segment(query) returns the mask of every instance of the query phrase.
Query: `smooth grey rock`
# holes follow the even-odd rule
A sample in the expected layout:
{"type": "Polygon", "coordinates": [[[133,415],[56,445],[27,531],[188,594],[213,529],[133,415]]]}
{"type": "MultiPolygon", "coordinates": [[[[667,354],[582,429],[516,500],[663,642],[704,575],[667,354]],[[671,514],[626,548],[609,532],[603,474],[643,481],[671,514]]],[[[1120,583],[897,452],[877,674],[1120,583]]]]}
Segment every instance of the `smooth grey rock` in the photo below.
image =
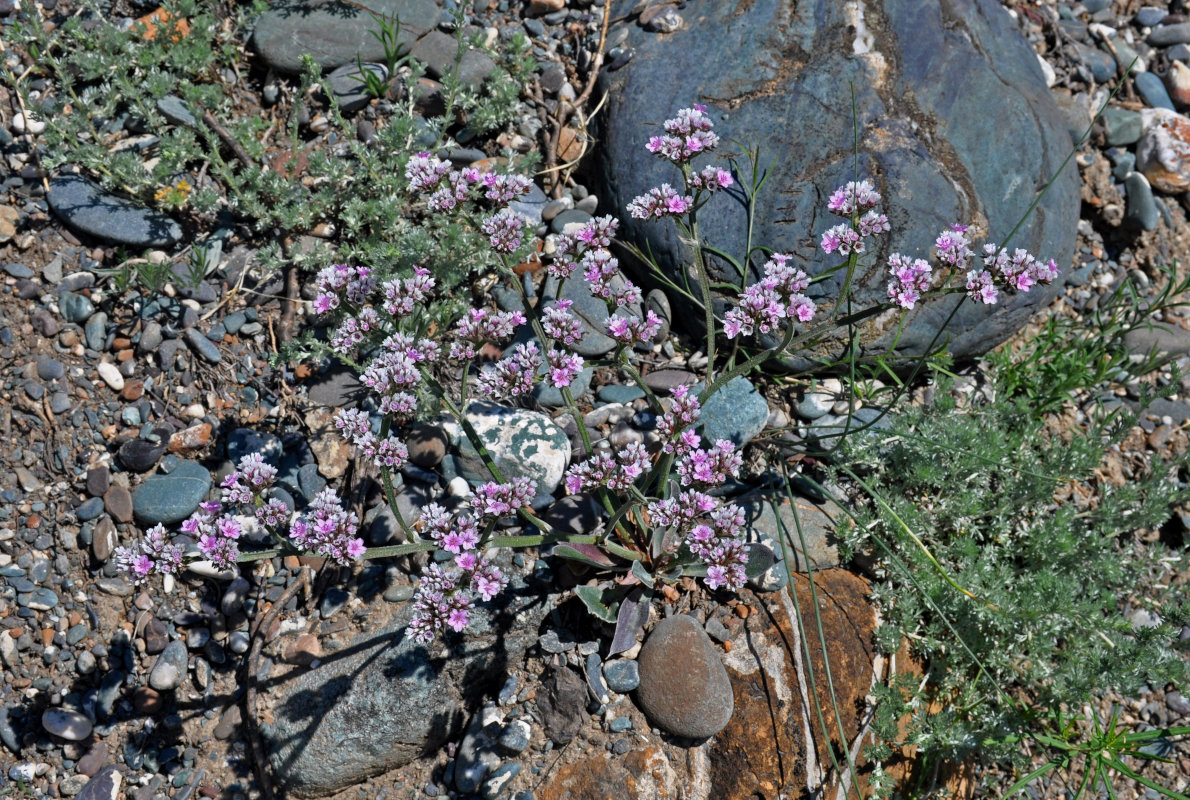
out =
{"type": "Polygon", "coordinates": [[[1133,172],[1126,177],[1124,184],[1126,195],[1126,205],[1125,222],[1133,226],[1148,231],[1156,230],[1160,216],[1150,184],[1143,174],[1137,172],[1133,172]]]}
{"type": "MultiPolygon", "coordinates": [[[[763,430],[768,418],[769,411],[766,399],[756,389],[750,381],[738,375],[713,394],[701,407],[700,427],[705,444],[712,445],[720,439],[731,440],[738,448],[748,442],[763,430]]],[[[695,391],[701,392],[703,384],[696,384],[695,391]]]]}
{"type": "Polygon", "coordinates": [[[427,646],[415,643],[402,632],[413,610],[408,603],[381,630],[361,636],[338,656],[285,682],[280,688],[282,696],[275,709],[275,722],[262,730],[273,768],[287,791],[299,796],[318,796],[334,792],[428,754],[459,733],[467,708],[477,708],[480,698],[497,689],[504,680],[507,665],[519,663],[547,610],[536,591],[515,576],[507,589],[493,602],[477,605],[465,636],[451,636],[427,646]]]}
{"type": "Polygon", "coordinates": [[[1155,74],[1151,72],[1144,72],[1134,76],[1135,87],[1150,107],[1167,109],[1171,111],[1175,111],[1174,105],[1161,79],[1155,74]]]}
{"type": "MultiPolygon", "coordinates": [[[[433,79],[441,79],[456,70],[457,44],[454,36],[435,30],[428,33],[412,46],[412,56],[425,64],[427,74],[433,79]]],[[[487,77],[495,70],[496,64],[486,53],[467,47],[457,65],[459,79],[462,85],[474,90],[479,89],[487,77]]]]}
{"type": "Polygon", "coordinates": [[[190,515],[206,497],[212,483],[209,471],[195,461],[182,461],[170,474],[150,476],[133,494],[133,506],[135,518],[143,525],[150,526],[160,523],[167,525],[180,522],[190,515]]]}
{"type": "Polygon", "coordinates": [[[72,228],[104,240],[136,247],[169,247],[181,240],[182,230],[178,223],[166,215],[140,206],[111,194],[83,177],[75,175],[61,175],[50,179],[47,201],[54,212],[72,228]]]}
{"type": "Polygon", "coordinates": [[[58,302],[63,318],[69,322],[82,323],[86,321],[94,311],[94,307],[90,299],[84,295],[64,291],[59,297],[58,302]]]}
{"type": "Polygon", "coordinates": [[[58,708],[49,708],[43,712],[41,722],[44,729],[52,735],[71,741],[83,741],[92,733],[92,723],[86,716],[76,711],[58,708]]]}
{"type": "Polygon", "coordinates": [[[736,505],[744,511],[745,519],[744,537],[746,541],[764,545],[772,551],[777,561],[781,562],[786,552],[793,560],[792,564],[777,563],[773,569],[784,572],[788,567],[801,573],[810,568],[817,570],[838,566],[840,562],[837,546],[836,527],[847,518],[842,509],[829,499],[819,503],[795,492],[793,506],[784,494],[768,494],[737,499],[736,505]],[[785,549],[781,544],[782,532],[785,536],[785,549]]]}
{"type": "Polygon", "coordinates": [[[367,106],[372,97],[366,90],[366,84],[363,77],[365,71],[379,78],[382,84],[387,80],[387,68],[382,64],[364,63],[362,72],[358,64],[344,64],[330,73],[328,80],[341,112],[348,115],[367,106]]]}
{"type": "MultiPolygon", "coordinates": [[[[484,401],[470,403],[465,413],[488,452],[506,480],[521,476],[534,480],[539,494],[551,494],[562,479],[570,458],[570,443],[565,433],[548,417],[538,412],[521,410],[484,401]]],[[[460,473],[475,486],[493,479],[467,437],[462,436],[458,444],[460,473]]]]}
{"type": "Polygon", "coordinates": [[[149,686],[159,691],[169,691],[175,689],[181,685],[187,675],[188,655],[185,643],[178,641],[171,641],[160,654],[149,675],[149,686]]]}
{"type": "Polygon", "coordinates": [[[301,55],[309,53],[323,69],[332,69],[360,58],[364,61],[382,61],[385,55],[383,47],[371,33],[380,31],[369,11],[384,17],[399,16],[401,24],[398,40],[403,54],[415,40],[437,25],[441,12],[434,0],[369,0],[366,5],[345,0],[292,0],[274,3],[257,21],[253,33],[253,44],[267,65],[282,72],[297,73],[301,71],[301,55]]]}
{"type": "Polygon", "coordinates": [[[1147,39],[1149,44],[1162,47],[1173,45],[1190,43],[1190,23],[1183,22],[1174,24],[1158,26],[1151,31],[1147,39]]]}
{"type": "Polygon", "coordinates": [[[168,95],[157,99],[156,108],[168,122],[190,128],[198,128],[198,121],[185,102],[180,98],[173,95],[168,95]]]}
{"type": "Polygon", "coordinates": [[[640,684],[639,666],[635,660],[617,659],[604,663],[603,668],[603,675],[609,688],[613,691],[620,693],[625,693],[635,690],[640,684]]]}
{"type": "Polygon", "coordinates": [[[187,343],[194,352],[206,361],[213,364],[219,363],[222,359],[222,355],[215,344],[196,327],[186,329],[184,336],[187,343]]]}
{"type": "MultiPolygon", "coordinates": [[[[1050,96],[1035,54],[996,0],[957,0],[943,4],[888,0],[880,5],[880,22],[857,30],[854,5],[830,0],[759,0],[746,5],[739,1],[708,4],[678,32],[660,37],[629,25],[624,49],[636,54],[623,68],[601,72],[600,85],[609,98],[598,135],[601,153],[591,187],[608,207],[621,210],[636,196],[661,183],[679,181],[677,170],[642,146],[665,118],[692,102],[705,102],[723,140],[758,141],[763,163],[775,158],[751,240],[792,254],[814,276],[842,262],[817,248],[821,233],[837,221],[824,208],[831,192],[855,174],[875,178],[893,229],[878,239],[853,293],[857,309],[886,300],[885,260],[891,251],[926,256],[939,232],[954,223],[985,220],[991,241],[1002,242],[1071,150],[1071,140],[1050,96]],[[852,159],[853,121],[861,130],[859,165],[852,159]],[[855,87],[857,122],[852,119],[851,87],[855,87]],[[970,124],[972,119],[996,119],[995,126],[970,124]],[[994,129],[1015,131],[1013,137],[998,136],[994,129]]],[[[947,326],[950,351],[959,356],[978,355],[1006,338],[1061,291],[1060,281],[994,306],[965,304],[947,326]]],[[[1068,267],[1073,251],[1080,204],[1078,170],[1068,167],[1057,178],[1043,203],[1009,243],[1068,267]]],[[[861,323],[858,336],[865,353],[884,351],[896,340],[899,354],[918,355],[930,346],[955,300],[939,296],[910,313],[905,328],[874,318],[861,323]]],[[[666,274],[680,285],[692,262],[673,225],[624,218],[619,237],[654,253],[666,274]]],[[[699,212],[700,231],[713,246],[736,255],[745,246],[746,214],[725,194],[714,198],[699,212]]],[[[828,310],[842,289],[843,272],[811,285],[811,295],[828,310]]],[[[739,284],[735,268],[712,258],[711,277],[739,284]]],[[[842,331],[810,355],[838,355],[847,344],[842,331]]],[[[687,307],[674,313],[697,332],[702,316],[687,307]]],[[[612,2],[613,19],[628,13],[634,0],[612,2]]],[[[809,366],[809,358],[795,358],[794,365],[809,366]]]]}
{"type": "Polygon", "coordinates": [[[716,647],[695,619],[687,615],[676,615],[658,623],[645,640],[638,658],[640,682],[635,695],[638,704],[653,723],[664,730],[678,736],[701,739],[715,735],[727,725],[734,710],[734,697],[729,677],[716,647]]]}
{"type": "Polygon", "coordinates": [[[1138,112],[1112,106],[1103,112],[1101,118],[1105,133],[1105,141],[1110,146],[1124,146],[1135,144],[1141,137],[1144,127],[1144,121],[1142,115],[1138,112]]]}

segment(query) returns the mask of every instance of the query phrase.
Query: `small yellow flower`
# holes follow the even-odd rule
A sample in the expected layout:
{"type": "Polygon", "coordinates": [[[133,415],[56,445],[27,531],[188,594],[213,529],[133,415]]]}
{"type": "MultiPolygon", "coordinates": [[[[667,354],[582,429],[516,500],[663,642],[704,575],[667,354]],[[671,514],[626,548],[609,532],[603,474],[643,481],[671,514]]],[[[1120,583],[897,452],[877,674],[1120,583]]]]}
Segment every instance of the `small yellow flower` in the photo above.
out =
{"type": "Polygon", "coordinates": [[[154,196],[156,201],[160,204],[175,208],[182,208],[186,203],[191,192],[192,188],[188,180],[184,179],[180,179],[174,185],[163,187],[157,190],[154,196]]]}

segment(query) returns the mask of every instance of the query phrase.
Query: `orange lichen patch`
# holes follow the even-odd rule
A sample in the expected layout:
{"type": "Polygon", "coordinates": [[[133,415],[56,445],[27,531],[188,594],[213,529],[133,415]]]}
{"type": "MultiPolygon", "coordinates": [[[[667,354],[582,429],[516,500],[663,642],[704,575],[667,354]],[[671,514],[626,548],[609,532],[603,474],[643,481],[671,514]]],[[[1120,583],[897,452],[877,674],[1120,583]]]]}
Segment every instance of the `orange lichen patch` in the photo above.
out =
{"type": "Polygon", "coordinates": [[[159,8],[154,11],[138,19],[137,22],[145,26],[143,38],[149,41],[155,40],[159,30],[163,32],[171,42],[176,43],[189,34],[190,28],[188,21],[184,18],[175,19],[170,13],[163,8],[159,8]]]}

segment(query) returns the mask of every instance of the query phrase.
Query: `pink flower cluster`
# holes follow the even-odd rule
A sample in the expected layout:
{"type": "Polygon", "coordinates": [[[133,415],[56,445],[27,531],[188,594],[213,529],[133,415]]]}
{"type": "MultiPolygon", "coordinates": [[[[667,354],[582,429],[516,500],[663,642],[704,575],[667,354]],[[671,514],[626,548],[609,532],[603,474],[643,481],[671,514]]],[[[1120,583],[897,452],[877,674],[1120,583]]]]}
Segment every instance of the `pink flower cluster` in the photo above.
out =
{"type": "Polygon", "coordinates": [[[361,305],[374,288],[376,282],[372,270],[367,267],[353,267],[343,264],[333,264],[320,270],[316,277],[316,286],[317,294],[313,303],[314,311],[319,314],[326,314],[338,308],[343,300],[355,305],[361,305]]]}
{"type": "Polygon", "coordinates": [[[662,415],[658,421],[657,429],[662,438],[662,448],[663,452],[682,456],[700,444],[700,437],[694,432],[693,427],[700,419],[700,403],[689,385],[679,385],[672,390],[673,403],[662,415]]]}
{"type": "Polygon", "coordinates": [[[499,253],[512,253],[520,247],[526,224],[525,220],[517,213],[509,209],[502,209],[492,216],[485,219],[481,225],[483,232],[488,235],[491,247],[499,253]]]}
{"type": "Polygon", "coordinates": [[[694,200],[692,196],[679,193],[668,183],[662,183],[659,187],[655,187],[649,190],[647,194],[638,196],[626,206],[631,218],[644,220],[657,219],[667,216],[681,216],[693,208],[694,200]]]}
{"type": "Polygon", "coordinates": [[[365,549],[362,539],[355,537],[360,523],[355,513],[343,509],[339,498],[333,489],[327,488],[317,494],[311,501],[306,515],[297,519],[292,523],[289,534],[291,541],[297,546],[342,565],[347,565],[363,556],[365,549]]]}
{"type": "Polygon", "coordinates": [[[706,113],[706,106],[696,104],[691,107],[679,110],[675,118],[667,120],[663,123],[665,134],[651,137],[646,145],[646,149],[650,152],[678,164],[687,162],[700,153],[709,151],[715,148],[719,141],[718,135],[713,132],[713,123],[706,113]]]}
{"type": "Polygon", "coordinates": [[[508,338],[512,336],[517,326],[526,324],[527,320],[523,313],[518,311],[510,312],[495,311],[472,308],[458,320],[456,331],[459,341],[453,342],[450,349],[450,359],[463,360],[473,358],[477,353],[477,346],[485,342],[508,338]]]}
{"type": "Polygon", "coordinates": [[[652,309],[647,309],[645,319],[630,315],[615,315],[608,317],[605,324],[609,336],[623,345],[652,345],[653,339],[661,328],[662,321],[652,309]]]}
{"type": "Polygon", "coordinates": [[[853,253],[865,252],[865,239],[890,229],[887,217],[876,209],[882,198],[867,180],[857,182],[852,181],[837,189],[828,200],[828,208],[831,212],[848,218],[850,222],[837,225],[829,229],[823,234],[820,244],[822,250],[828,254],[836,252],[845,257],[853,253]]]}
{"type": "Polygon", "coordinates": [[[403,279],[394,279],[384,283],[382,287],[383,295],[382,309],[388,314],[398,318],[409,316],[418,307],[424,303],[437,284],[424,267],[414,267],[414,276],[403,279]]]}
{"type": "Polygon", "coordinates": [[[774,253],[764,267],[764,277],[758,282],[751,285],[740,295],[737,307],[728,311],[725,316],[724,331],[728,338],[750,335],[757,331],[764,333],[777,330],[783,319],[794,319],[803,323],[810,321],[817,310],[816,304],[803,294],[809,284],[809,279],[805,272],[790,265],[792,255],[774,253]]]}
{"type": "Polygon", "coordinates": [[[744,528],[743,511],[731,504],[724,505],[710,495],[695,489],[688,489],[671,498],[652,503],[647,507],[653,526],[674,528],[682,535],[691,552],[707,565],[706,584],[713,589],[724,587],[730,590],[737,590],[745,584],[748,553],[739,534],[744,528]]]}
{"type": "Polygon", "coordinates": [[[565,481],[568,491],[574,494],[602,487],[618,490],[626,489],[645,473],[651,462],[647,452],[641,443],[632,442],[614,454],[607,450],[600,450],[585,461],[571,466],[566,473],[565,481]]]}
{"type": "MultiPolygon", "coordinates": [[[[970,263],[974,256],[966,226],[955,224],[936,237],[935,244],[938,261],[959,272],[966,270],[966,293],[970,299],[988,305],[998,303],[1001,288],[1013,291],[1026,292],[1038,284],[1049,284],[1061,273],[1053,259],[1043,263],[1023,249],[1016,249],[1011,253],[991,243],[984,244],[983,269],[970,269],[970,263]]],[[[888,285],[888,297],[901,308],[912,309],[923,293],[930,288],[932,269],[926,261],[893,253],[889,260],[889,271],[892,276],[888,285]]]]}
{"type": "Polygon", "coordinates": [[[412,392],[421,382],[421,365],[431,363],[439,357],[439,343],[429,339],[416,340],[402,333],[393,333],[382,342],[376,355],[360,376],[360,382],[379,398],[380,412],[406,418],[416,411],[416,399],[412,392]]]}
{"type": "Polygon", "coordinates": [[[583,337],[581,322],[569,310],[574,301],[567,299],[561,299],[554,302],[544,310],[541,321],[543,329],[547,336],[568,346],[572,346],[580,342],[583,337]]]}
{"type": "Polygon", "coordinates": [[[474,505],[483,517],[499,518],[516,512],[518,509],[529,505],[536,494],[536,487],[531,479],[524,477],[515,477],[511,482],[503,484],[488,481],[474,490],[474,505]]]}
{"type": "Polygon", "coordinates": [[[413,599],[414,615],[406,630],[415,641],[428,644],[438,632],[448,628],[459,633],[467,627],[476,598],[489,602],[505,588],[508,579],[495,564],[483,557],[479,549],[484,539],[478,526],[482,520],[490,524],[497,518],[508,515],[529,504],[536,490],[531,480],[521,477],[507,484],[487,483],[475,490],[474,499],[479,519],[468,513],[452,514],[434,502],[424,508],[418,523],[422,533],[443,550],[454,555],[452,566],[430,563],[423,572],[413,599]]]}
{"type": "Polygon", "coordinates": [[[476,380],[477,388],[489,397],[506,397],[527,394],[532,391],[536,379],[537,371],[542,364],[541,354],[535,341],[516,345],[512,353],[494,364],[486,365],[476,380]]]}
{"type": "MultiPolygon", "coordinates": [[[[209,560],[216,568],[225,569],[233,567],[240,555],[239,542],[255,518],[256,523],[277,537],[285,533],[294,545],[345,564],[362,556],[365,549],[361,539],[353,538],[359,522],[354,513],[344,512],[333,490],[325,489],[311,501],[307,516],[290,521],[293,512],[282,501],[266,497],[277,476],[277,469],[264,461],[260,453],[252,453],[243,457],[221,483],[221,501],[203,501],[193,514],[182,523],[180,531],[195,540],[201,558],[209,560]],[[223,510],[225,504],[251,513],[251,517],[239,517],[223,510]]],[[[139,549],[116,548],[116,566],[128,574],[134,583],[143,582],[151,573],[174,574],[182,569],[185,559],[183,545],[168,542],[165,527],[158,525],[148,531],[139,549]]]]}
{"type": "Polygon", "coordinates": [[[924,292],[930,288],[932,269],[924,259],[911,259],[898,253],[892,253],[889,258],[889,271],[892,276],[887,288],[889,299],[903,309],[911,310],[924,292]]]}
{"type": "Polygon", "coordinates": [[[719,439],[711,449],[705,451],[695,444],[677,464],[676,471],[683,486],[694,484],[710,486],[721,485],[729,476],[737,477],[742,464],[742,457],[731,441],[719,439]]]}
{"type": "Polygon", "coordinates": [[[168,535],[163,525],[158,524],[145,533],[145,537],[140,543],[139,548],[117,547],[114,552],[115,563],[118,570],[125,573],[134,585],[140,585],[154,572],[164,575],[178,573],[183,565],[183,550],[181,546],[168,541],[168,535]]]}

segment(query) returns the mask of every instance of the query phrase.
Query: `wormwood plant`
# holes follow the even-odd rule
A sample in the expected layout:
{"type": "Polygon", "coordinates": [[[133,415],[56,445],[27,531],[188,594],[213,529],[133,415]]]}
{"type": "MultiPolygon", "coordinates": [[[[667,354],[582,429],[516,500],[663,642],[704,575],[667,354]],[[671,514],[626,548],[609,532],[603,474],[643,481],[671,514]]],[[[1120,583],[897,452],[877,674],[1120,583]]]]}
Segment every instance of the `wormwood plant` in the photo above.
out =
{"type": "MultiPolygon", "coordinates": [[[[884,652],[895,653],[905,640],[925,665],[925,681],[903,679],[878,689],[877,731],[884,741],[869,752],[878,761],[906,742],[918,745],[927,766],[914,794],[928,796],[931,765],[968,759],[1020,766],[1025,777],[1014,790],[1048,771],[1077,765],[1092,782],[1077,789],[1096,787],[1110,769],[1148,785],[1120,756],[1147,756],[1139,748],[1157,738],[1190,733],[1190,728],[1154,733],[1121,730],[1118,723],[1078,718],[1090,696],[1111,688],[1127,694],[1145,685],[1186,684],[1190,666],[1175,644],[1178,629],[1190,619],[1190,603],[1168,589],[1153,607],[1162,623],[1154,628],[1136,628],[1121,614],[1122,601],[1133,594],[1146,557],[1132,542],[1130,532],[1161,527],[1190,494],[1183,486],[1186,464],[1154,461],[1145,473],[1120,486],[1099,485],[1096,504],[1074,502],[1112,445],[1118,444],[1137,419],[1132,412],[1091,407],[1086,425],[1063,436],[1047,428],[1035,402],[1042,396],[1057,401],[1052,376],[1088,346],[1075,323],[1050,327],[1022,357],[993,372],[996,400],[960,407],[943,380],[934,406],[900,412],[886,436],[849,438],[829,476],[858,486],[869,501],[855,508],[845,547],[863,556],[876,577],[872,592],[885,620],[877,639],[884,652]],[[1032,773],[1021,743],[1052,753],[1044,768],[1032,773]],[[905,712],[913,715],[911,731],[902,739],[896,725],[905,712]]],[[[1105,304],[1106,335],[1095,346],[1113,358],[1125,332],[1137,323],[1138,306],[1125,291],[1105,304]]],[[[1096,388],[1100,366],[1094,362],[1064,376],[1066,390],[1096,388]]],[[[1151,787],[1165,795],[1181,797],[1169,787],[1151,787]]]]}
{"type": "MultiPolygon", "coordinates": [[[[29,19],[13,27],[10,40],[26,58],[24,68],[4,73],[4,81],[47,121],[38,158],[49,170],[80,170],[105,188],[181,218],[192,229],[208,228],[227,214],[248,226],[262,240],[261,262],[268,268],[283,263],[322,266],[294,244],[315,229],[330,238],[341,259],[363,260],[383,270],[409,269],[415,263],[430,267],[448,289],[491,263],[481,239],[443,220],[417,214],[406,202],[405,164],[420,149],[454,146],[456,135],[474,138],[498,128],[516,116],[524,79],[533,72],[526,37],[516,37],[496,58],[497,68],[478,92],[459,82],[456,71],[443,79],[446,113],[427,120],[415,114],[415,89],[425,70],[397,47],[398,20],[378,20],[376,35],[385,46],[387,78],[371,90],[403,99],[379,102],[376,138],[368,145],[357,140],[354,122],[344,118],[318,67],[309,60],[275,116],[240,113],[232,75],[244,69],[242,32],[251,30],[251,20],[268,6],[263,0],[235,6],[227,17],[219,5],[188,0],[168,0],[152,31],[140,22],[122,30],[109,21],[98,0],[81,0],[68,17],[30,8],[29,19]],[[325,143],[299,122],[302,109],[319,103],[327,106],[325,143]],[[164,117],[159,100],[174,96],[191,119],[175,124],[164,117]]],[[[460,13],[458,59],[470,47],[460,13]]]]}

